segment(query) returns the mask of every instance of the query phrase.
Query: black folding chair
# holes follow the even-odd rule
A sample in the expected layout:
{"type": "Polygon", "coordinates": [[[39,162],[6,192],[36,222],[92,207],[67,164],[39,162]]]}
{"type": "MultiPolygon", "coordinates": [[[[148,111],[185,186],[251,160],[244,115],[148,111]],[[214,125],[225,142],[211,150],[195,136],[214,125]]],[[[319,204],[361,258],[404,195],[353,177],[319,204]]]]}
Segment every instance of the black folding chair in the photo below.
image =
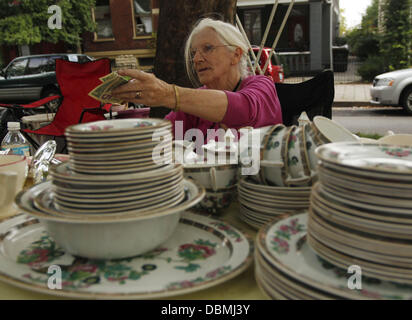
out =
{"type": "Polygon", "coordinates": [[[332,117],[332,105],[334,98],[334,73],[330,70],[324,70],[311,79],[300,83],[275,83],[282,110],[283,120],[284,125],[289,126],[298,124],[298,119],[302,112],[306,112],[311,121],[315,115],[321,115],[331,119],[332,117]]]}

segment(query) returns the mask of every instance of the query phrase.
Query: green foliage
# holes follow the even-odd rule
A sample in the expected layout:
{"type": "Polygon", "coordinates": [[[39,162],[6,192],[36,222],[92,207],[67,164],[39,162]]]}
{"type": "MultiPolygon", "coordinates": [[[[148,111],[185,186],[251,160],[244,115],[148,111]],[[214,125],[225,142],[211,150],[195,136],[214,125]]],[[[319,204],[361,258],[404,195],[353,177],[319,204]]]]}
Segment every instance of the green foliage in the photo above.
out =
{"type": "Polygon", "coordinates": [[[379,51],[380,37],[377,31],[378,27],[378,12],[379,0],[373,0],[371,6],[368,7],[365,14],[362,18],[362,21],[360,27],[354,29],[347,34],[347,38],[350,50],[351,53],[355,55],[362,60],[366,60],[369,54],[375,54],[379,51]]]}
{"type": "Polygon", "coordinates": [[[385,31],[381,43],[381,52],[385,58],[385,62],[390,70],[400,69],[408,67],[411,63],[410,59],[411,59],[410,55],[412,34],[412,26],[410,14],[410,9],[412,4],[412,0],[387,0],[384,4],[384,21],[385,31]]]}
{"type": "Polygon", "coordinates": [[[4,43],[11,43],[19,45],[37,43],[41,41],[40,28],[34,24],[32,18],[29,14],[20,14],[22,15],[7,17],[0,20],[0,41],[4,43]]]}
{"type": "Polygon", "coordinates": [[[367,59],[370,54],[375,54],[379,52],[380,44],[380,38],[379,34],[366,32],[364,29],[355,29],[347,37],[350,50],[351,53],[355,55],[363,61],[367,59]]]}
{"type": "Polygon", "coordinates": [[[370,133],[365,133],[357,132],[356,135],[362,138],[377,139],[375,140],[382,138],[383,136],[379,134],[375,133],[369,134],[370,133]]]}
{"type": "Polygon", "coordinates": [[[380,0],[373,0],[371,5],[366,9],[366,13],[365,14],[362,18],[361,24],[361,28],[366,32],[375,32],[377,31],[378,23],[379,1],[380,0]]]}
{"type": "Polygon", "coordinates": [[[337,46],[342,46],[347,44],[348,42],[346,37],[336,37],[335,40],[334,45],[337,46]]]}
{"type": "Polygon", "coordinates": [[[347,34],[347,38],[351,53],[359,57],[364,62],[358,70],[358,72],[364,80],[372,80],[375,75],[392,70],[405,68],[411,65],[412,32],[411,13],[410,9],[412,4],[412,0],[385,0],[382,7],[384,20],[384,30],[381,34],[378,30],[378,16],[379,0],[373,0],[372,5],[368,7],[366,13],[362,19],[361,27],[353,30],[347,34]]]}
{"type": "Polygon", "coordinates": [[[374,78],[376,76],[387,71],[388,71],[385,66],[383,57],[381,56],[374,55],[374,56],[371,55],[365,60],[363,64],[359,66],[358,70],[358,74],[362,77],[363,80],[372,81],[374,78]]]}
{"type": "Polygon", "coordinates": [[[340,21],[339,28],[339,35],[341,36],[345,36],[350,30],[348,29],[347,22],[345,15],[345,10],[342,8],[340,8],[339,13],[339,23],[340,21]]]}
{"type": "Polygon", "coordinates": [[[75,45],[80,41],[82,33],[86,31],[94,32],[96,27],[91,16],[91,8],[95,6],[95,0],[79,0],[75,1],[65,0],[2,0],[0,3],[0,44],[18,44],[18,45],[38,43],[42,41],[53,43],[60,41],[75,45]],[[62,9],[62,29],[50,29],[48,26],[48,21],[52,14],[48,13],[49,6],[56,4],[62,9]]]}

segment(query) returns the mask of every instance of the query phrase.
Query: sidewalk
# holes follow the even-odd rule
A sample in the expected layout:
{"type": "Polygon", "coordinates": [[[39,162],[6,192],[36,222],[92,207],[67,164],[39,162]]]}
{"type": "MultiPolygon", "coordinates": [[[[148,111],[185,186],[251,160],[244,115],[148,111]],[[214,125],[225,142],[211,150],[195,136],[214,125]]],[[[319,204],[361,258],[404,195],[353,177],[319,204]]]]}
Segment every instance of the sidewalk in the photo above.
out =
{"type": "Polygon", "coordinates": [[[371,99],[369,91],[371,84],[335,84],[335,95],[333,105],[333,107],[345,107],[360,106],[364,106],[371,105],[370,100],[371,99]]]}
{"type": "MultiPolygon", "coordinates": [[[[335,94],[334,98],[333,107],[343,107],[364,106],[368,106],[372,105],[370,102],[371,97],[370,96],[369,89],[372,83],[361,84],[357,83],[335,83],[334,87],[335,89],[335,94]]],[[[285,79],[285,83],[297,83],[305,81],[311,79],[311,77],[294,77],[285,79]]]]}

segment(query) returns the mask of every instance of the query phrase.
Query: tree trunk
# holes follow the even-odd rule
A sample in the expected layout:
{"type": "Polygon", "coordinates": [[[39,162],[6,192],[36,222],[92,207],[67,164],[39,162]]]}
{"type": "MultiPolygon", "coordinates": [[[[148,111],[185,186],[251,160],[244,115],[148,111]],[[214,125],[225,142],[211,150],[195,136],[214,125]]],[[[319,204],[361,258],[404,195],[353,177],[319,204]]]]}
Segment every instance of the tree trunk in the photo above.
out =
{"type": "MultiPolygon", "coordinates": [[[[155,64],[154,72],[157,77],[169,83],[173,83],[180,86],[193,87],[186,75],[184,56],[184,46],[187,38],[195,23],[200,19],[204,17],[210,17],[232,23],[233,24],[235,20],[237,0],[203,0],[199,1],[187,0],[160,0],[159,24],[158,25],[155,64]]],[[[150,117],[163,118],[166,114],[170,112],[170,109],[162,107],[151,108],[150,117]]]]}

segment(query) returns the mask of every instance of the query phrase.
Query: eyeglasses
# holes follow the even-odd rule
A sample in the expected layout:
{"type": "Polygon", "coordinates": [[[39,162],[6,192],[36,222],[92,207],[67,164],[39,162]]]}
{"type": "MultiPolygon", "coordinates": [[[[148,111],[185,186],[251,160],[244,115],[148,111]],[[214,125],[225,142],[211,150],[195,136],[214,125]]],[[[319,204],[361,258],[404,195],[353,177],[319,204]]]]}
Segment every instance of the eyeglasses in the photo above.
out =
{"type": "Polygon", "coordinates": [[[190,52],[190,58],[193,60],[197,52],[198,51],[199,51],[203,58],[207,58],[216,48],[223,47],[232,46],[234,45],[222,45],[216,46],[208,44],[207,44],[197,49],[192,49],[190,52]]]}

